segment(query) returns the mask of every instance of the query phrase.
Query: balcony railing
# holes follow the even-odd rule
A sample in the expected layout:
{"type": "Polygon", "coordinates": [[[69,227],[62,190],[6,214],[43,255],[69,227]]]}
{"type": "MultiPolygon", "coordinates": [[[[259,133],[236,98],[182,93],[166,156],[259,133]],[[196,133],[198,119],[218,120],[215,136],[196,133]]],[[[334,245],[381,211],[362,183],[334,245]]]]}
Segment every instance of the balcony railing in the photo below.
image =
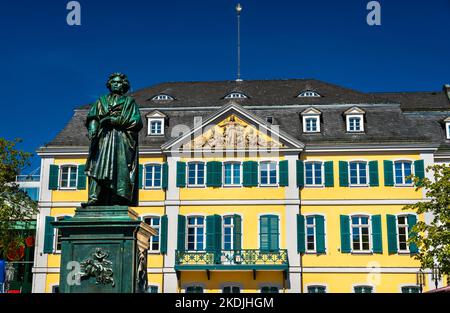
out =
{"type": "Polygon", "coordinates": [[[240,250],[201,251],[176,251],[176,261],[175,268],[180,269],[246,269],[285,269],[289,267],[287,251],[286,249],[281,249],[274,251],[267,251],[255,249],[242,249],[240,250]]]}

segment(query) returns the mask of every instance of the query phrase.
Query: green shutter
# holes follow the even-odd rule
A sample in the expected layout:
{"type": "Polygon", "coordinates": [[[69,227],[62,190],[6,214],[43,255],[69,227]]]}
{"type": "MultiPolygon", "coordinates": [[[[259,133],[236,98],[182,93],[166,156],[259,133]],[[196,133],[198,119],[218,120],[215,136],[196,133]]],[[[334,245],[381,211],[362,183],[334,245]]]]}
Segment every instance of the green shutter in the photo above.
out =
{"type": "Polygon", "coordinates": [[[385,159],[383,163],[384,165],[384,174],[385,186],[394,186],[394,180],[393,165],[393,161],[386,160],[385,159]]]}
{"type": "Polygon", "coordinates": [[[297,214],[297,247],[298,253],[305,253],[306,249],[305,248],[305,219],[303,215],[297,214]]]}
{"type": "Polygon", "coordinates": [[[217,161],[212,161],[207,163],[207,176],[206,185],[209,187],[221,187],[222,183],[222,163],[217,161]]]}
{"type": "Polygon", "coordinates": [[[50,165],[49,172],[49,182],[48,186],[49,190],[57,190],[58,188],[59,169],[59,166],[57,165],[50,165]]]}
{"type": "Polygon", "coordinates": [[[349,216],[345,215],[340,215],[340,226],[341,246],[341,253],[350,253],[351,251],[350,236],[350,227],[349,216]]]}
{"type": "Polygon", "coordinates": [[[396,254],[398,250],[397,241],[397,229],[396,216],[394,215],[389,215],[388,213],[387,218],[387,223],[388,243],[388,250],[389,254],[396,254]]]}
{"type": "Polygon", "coordinates": [[[243,162],[243,186],[246,187],[254,187],[258,186],[258,163],[254,161],[247,161],[243,162]]]}
{"type": "Polygon", "coordinates": [[[167,163],[163,163],[162,166],[162,181],[161,185],[163,189],[167,189],[168,187],[168,165],[167,163]]]}
{"type": "MultiPolygon", "coordinates": [[[[408,224],[409,238],[412,238],[416,236],[416,233],[412,231],[413,226],[417,223],[417,219],[416,215],[410,214],[407,217],[408,224]]],[[[409,249],[411,254],[415,254],[418,253],[418,248],[416,244],[414,243],[410,243],[409,245],[409,249]]]]}
{"type": "Polygon", "coordinates": [[[279,186],[284,187],[288,186],[289,184],[289,177],[288,164],[288,160],[284,160],[279,162],[279,166],[280,176],[279,186]]]}
{"type": "Polygon", "coordinates": [[[80,190],[85,190],[86,188],[86,178],[85,169],[85,165],[79,165],[77,169],[77,173],[78,177],[77,182],[77,189],[80,190]]]}
{"type": "Polygon", "coordinates": [[[270,251],[278,251],[279,249],[279,223],[278,216],[270,216],[269,221],[269,247],[270,251]]]}
{"type": "Polygon", "coordinates": [[[177,162],[177,177],[176,184],[178,185],[176,186],[181,188],[186,186],[186,163],[184,162],[177,162]]]}
{"type": "Polygon", "coordinates": [[[55,221],[55,218],[50,216],[46,216],[48,217],[45,217],[45,224],[44,243],[43,252],[46,253],[52,253],[54,248],[54,236],[55,234],[53,225],[51,225],[51,222],[55,221]]]}
{"type": "Polygon", "coordinates": [[[269,216],[261,216],[260,219],[260,250],[263,251],[268,251],[269,249],[269,216]]]}
{"type": "Polygon", "coordinates": [[[333,165],[333,161],[328,161],[324,163],[325,181],[325,187],[333,187],[334,185],[334,178],[333,165]]]}
{"type": "Polygon", "coordinates": [[[177,232],[178,230],[177,241],[177,250],[182,251],[183,251],[186,249],[185,245],[186,235],[185,237],[186,227],[186,217],[182,215],[178,215],[178,227],[177,232]]]}
{"type": "Polygon", "coordinates": [[[143,174],[143,165],[141,164],[139,164],[138,171],[138,188],[141,189],[143,188],[143,183],[144,179],[143,174]]]}
{"type": "Polygon", "coordinates": [[[381,215],[373,215],[372,218],[372,233],[373,249],[373,253],[383,254],[382,253],[382,232],[381,219],[381,215]]]}
{"type": "Polygon", "coordinates": [[[378,165],[378,161],[370,161],[369,164],[370,187],[377,187],[379,186],[379,182],[378,165]]]}
{"type": "Polygon", "coordinates": [[[161,218],[160,223],[160,232],[159,236],[160,244],[160,250],[161,254],[166,254],[167,252],[168,231],[168,219],[167,215],[163,215],[161,218]]]}
{"type": "MultiPolygon", "coordinates": [[[[425,177],[425,173],[424,160],[418,160],[414,162],[414,175],[417,177],[421,180],[423,180],[425,177]]],[[[422,186],[422,181],[415,186],[419,186],[418,187],[422,186]]]]}
{"type": "Polygon", "coordinates": [[[234,215],[234,219],[233,236],[234,241],[233,246],[234,246],[234,250],[241,250],[242,248],[242,223],[242,219],[240,215],[234,215]]]}
{"type": "Polygon", "coordinates": [[[315,217],[316,229],[316,249],[317,253],[325,253],[325,228],[324,217],[320,215],[316,215],[315,217]]]}
{"type": "Polygon", "coordinates": [[[216,240],[215,235],[216,237],[216,230],[215,215],[211,215],[206,217],[206,251],[211,252],[216,250],[216,240]]]}
{"type": "Polygon", "coordinates": [[[348,177],[348,162],[344,161],[339,161],[339,177],[340,187],[347,187],[349,186],[348,177]]]}
{"type": "Polygon", "coordinates": [[[300,188],[304,187],[304,161],[298,160],[296,162],[296,174],[297,186],[300,188]]]}

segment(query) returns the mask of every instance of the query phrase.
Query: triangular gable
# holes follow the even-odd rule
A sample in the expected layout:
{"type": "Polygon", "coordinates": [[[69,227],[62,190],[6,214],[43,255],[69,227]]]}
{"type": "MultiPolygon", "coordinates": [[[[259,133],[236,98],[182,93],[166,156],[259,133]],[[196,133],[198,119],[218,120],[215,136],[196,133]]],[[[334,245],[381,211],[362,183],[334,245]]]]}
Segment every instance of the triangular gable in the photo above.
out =
{"type": "Polygon", "coordinates": [[[312,107],[309,108],[305,110],[301,113],[302,117],[304,115],[321,115],[321,111],[318,110],[312,107]]]}
{"type": "Polygon", "coordinates": [[[167,116],[163,113],[158,110],[154,110],[150,112],[145,115],[146,118],[166,118],[167,116]]]}
{"type": "Polygon", "coordinates": [[[192,128],[190,132],[162,145],[162,150],[167,150],[175,146],[187,149],[255,149],[261,148],[278,149],[304,149],[304,144],[281,130],[277,127],[273,126],[246,110],[241,106],[235,103],[231,103],[223,107],[211,116],[205,120],[202,124],[192,128]]]}
{"type": "Polygon", "coordinates": [[[364,113],[366,112],[361,109],[357,107],[353,107],[344,112],[344,115],[357,114],[366,114],[364,113]]]}

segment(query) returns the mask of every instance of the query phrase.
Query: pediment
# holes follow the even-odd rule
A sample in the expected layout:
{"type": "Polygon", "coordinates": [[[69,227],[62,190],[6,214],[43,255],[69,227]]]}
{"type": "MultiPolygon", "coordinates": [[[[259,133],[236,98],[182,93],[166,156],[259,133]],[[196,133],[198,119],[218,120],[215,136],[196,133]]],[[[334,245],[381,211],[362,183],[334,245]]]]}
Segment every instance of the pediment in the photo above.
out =
{"type": "Polygon", "coordinates": [[[147,119],[148,118],[166,118],[167,116],[163,113],[158,110],[154,110],[150,112],[145,115],[147,119]]]}
{"type": "Polygon", "coordinates": [[[344,112],[344,115],[348,115],[355,114],[359,115],[361,114],[365,114],[365,111],[357,107],[353,107],[344,112]]]}
{"type": "Polygon", "coordinates": [[[304,115],[321,115],[321,112],[318,110],[312,107],[310,108],[309,108],[305,110],[301,113],[302,117],[304,115]]]}

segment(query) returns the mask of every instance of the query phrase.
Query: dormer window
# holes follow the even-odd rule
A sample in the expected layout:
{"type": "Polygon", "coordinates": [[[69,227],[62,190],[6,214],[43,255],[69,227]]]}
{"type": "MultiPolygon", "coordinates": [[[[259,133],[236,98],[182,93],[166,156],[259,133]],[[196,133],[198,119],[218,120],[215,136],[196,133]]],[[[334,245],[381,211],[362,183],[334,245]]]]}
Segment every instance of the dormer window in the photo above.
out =
{"type": "Polygon", "coordinates": [[[156,101],[170,101],[174,100],[174,98],[166,94],[160,94],[155,96],[151,99],[153,100],[156,101]]]}
{"type": "Polygon", "coordinates": [[[301,92],[298,96],[298,97],[305,98],[314,98],[321,97],[321,95],[314,91],[310,90],[308,90],[301,92]]]}
{"type": "Polygon", "coordinates": [[[362,110],[356,107],[354,107],[344,112],[344,114],[346,118],[346,131],[349,132],[364,132],[364,116],[365,112],[362,110]]]}
{"type": "Polygon", "coordinates": [[[238,92],[233,92],[229,94],[224,97],[226,99],[243,99],[248,98],[248,96],[242,93],[238,92]]]}
{"type": "Polygon", "coordinates": [[[266,122],[270,124],[273,124],[274,122],[274,118],[271,116],[267,116],[266,118],[266,122]]]}
{"type": "Polygon", "coordinates": [[[302,117],[303,131],[305,133],[320,133],[321,129],[320,128],[320,120],[321,112],[313,108],[309,108],[301,113],[302,117]]]}
{"type": "Polygon", "coordinates": [[[147,128],[148,126],[147,134],[151,136],[160,136],[164,135],[164,131],[165,127],[166,115],[156,110],[146,115],[147,121],[147,128]]]}
{"type": "Polygon", "coordinates": [[[445,124],[446,134],[446,138],[450,140],[450,117],[448,117],[448,118],[444,120],[445,124]]]}

